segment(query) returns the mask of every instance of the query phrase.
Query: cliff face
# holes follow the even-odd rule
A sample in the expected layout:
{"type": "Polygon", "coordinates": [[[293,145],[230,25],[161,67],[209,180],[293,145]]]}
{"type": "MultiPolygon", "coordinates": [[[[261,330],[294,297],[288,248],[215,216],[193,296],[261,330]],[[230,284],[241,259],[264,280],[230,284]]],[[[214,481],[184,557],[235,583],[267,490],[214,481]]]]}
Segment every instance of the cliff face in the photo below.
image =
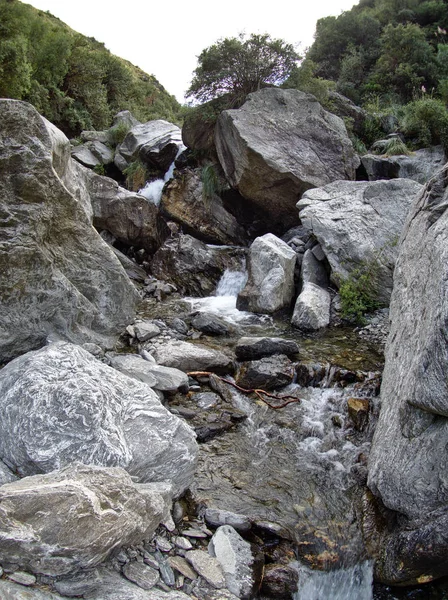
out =
{"type": "Polygon", "coordinates": [[[391,309],[391,330],[386,351],[386,360],[381,391],[382,409],[375,433],[369,464],[369,488],[381,499],[385,506],[405,517],[399,519],[401,524],[382,544],[388,551],[382,553],[378,568],[381,579],[394,582],[417,583],[419,574],[426,573],[429,578],[447,572],[448,527],[448,457],[446,449],[448,434],[448,380],[446,374],[448,359],[447,331],[448,315],[448,164],[427,185],[415,201],[402,234],[400,251],[395,270],[391,309]]]}

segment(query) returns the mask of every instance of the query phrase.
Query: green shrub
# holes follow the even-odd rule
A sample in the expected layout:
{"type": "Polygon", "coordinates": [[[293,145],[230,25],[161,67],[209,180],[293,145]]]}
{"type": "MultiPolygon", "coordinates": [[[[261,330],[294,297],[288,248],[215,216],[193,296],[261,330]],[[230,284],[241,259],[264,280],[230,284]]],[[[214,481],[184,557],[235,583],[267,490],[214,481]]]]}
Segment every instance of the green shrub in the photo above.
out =
{"type": "Polygon", "coordinates": [[[94,166],[93,171],[97,174],[103,176],[105,175],[105,168],[103,164],[98,164],[94,166]]]}
{"type": "Polygon", "coordinates": [[[202,194],[204,202],[208,202],[215,194],[219,194],[222,189],[220,178],[217,172],[214,164],[209,163],[202,168],[201,176],[202,186],[202,194]]]}
{"type": "Polygon", "coordinates": [[[343,318],[360,324],[364,323],[364,314],[377,309],[380,305],[377,298],[378,292],[378,278],[379,264],[376,258],[368,262],[353,270],[347,278],[342,280],[339,287],[339,292],[341,300],[341,314],[343,318]]]}
{"type": "Polygon", "coordinates": [[[416,100],[409,103],[403,108],[403,117],[401,125],[401,129],[406,136],[412,139],[413,144],[418,148],[425,147],[432,145],[442,144],[445,150],[448,150],[448,112],[443,102],[437,99],[429,97],[416,100]]]}
{"type": "Polygon", "coordinates": [[[130,129],[130,125],[122,121],[115,126],[110,129],[108,133],[108,138],[112,145],[116,146],[122,143],[130,129]]]}
{"type": "Polygon", "coordinates": [[[399,138],[391,138],[382,146],[381,151],[374,151],[374,153],[383,155],[387,156],[404,155],[410,155],[411,152],[403,141],[399,138]]]}

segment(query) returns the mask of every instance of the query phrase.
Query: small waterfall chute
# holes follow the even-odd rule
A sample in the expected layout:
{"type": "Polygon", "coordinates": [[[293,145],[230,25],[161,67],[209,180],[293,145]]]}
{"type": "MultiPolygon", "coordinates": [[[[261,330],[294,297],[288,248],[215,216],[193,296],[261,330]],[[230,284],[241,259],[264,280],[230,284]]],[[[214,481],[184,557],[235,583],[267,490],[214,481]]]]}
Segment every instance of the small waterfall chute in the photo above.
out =
{"type": "Polygon", "coordinates": [[[159,205],[161,200],[163,189],[165,183],[173,178],[174,171],[175,167],[175,161],[178,157],[186,148],[183,144],[180,144],[175,158],[166,172],[163,179],[162,178],[149,182],[147,182],[145,186],[138,191],[139,194],[142,195],[157,206],[159,205]]]}

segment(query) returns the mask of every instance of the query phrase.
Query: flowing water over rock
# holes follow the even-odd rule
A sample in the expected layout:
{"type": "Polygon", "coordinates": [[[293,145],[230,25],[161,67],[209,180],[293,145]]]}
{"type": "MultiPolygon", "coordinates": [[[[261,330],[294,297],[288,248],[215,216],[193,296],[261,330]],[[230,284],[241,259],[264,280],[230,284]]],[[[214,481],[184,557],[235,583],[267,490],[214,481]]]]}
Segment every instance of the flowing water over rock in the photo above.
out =
{"type": "Polygon", "coordinates": [[[295,596],[295,600],[372,600],[373,596],[372,590],[373,570],[372,562],[365,562],[350,568],[327,572],[318,572],[307,569],[300,569],[300,586],[299,590],[295,596]]]}
{"type": "Polygon", "coordinates": [[[158,179],[146,183],[145,186],[138,191],[139,194],[144,196],[150,201],[157,206],[159,205],[161,200],[163,189],[166,183],[173,178],[175,166],[175,161],[178,157],[186,148],[183,144],[179,144],[179,149],[176,155],[175,159],[171,164],[169,168],[166,172],[163,178],[158,179]]]}

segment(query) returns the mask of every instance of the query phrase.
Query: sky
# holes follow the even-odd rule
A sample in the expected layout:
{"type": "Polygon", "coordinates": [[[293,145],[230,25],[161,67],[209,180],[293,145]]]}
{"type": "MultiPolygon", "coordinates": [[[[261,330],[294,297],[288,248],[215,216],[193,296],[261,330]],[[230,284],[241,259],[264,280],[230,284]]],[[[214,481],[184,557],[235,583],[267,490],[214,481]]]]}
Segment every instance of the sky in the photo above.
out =
{"type": "Polygon", "coordinates": [[[236,36],[240,33],[268,33],[274,38],[280,38],[296,46],[297,52],[302,53],[312,44],[316,22],[319,18],[331,15],[337,16],[357,3],[357,0],[269,0],[227,0],[221,3],[215,3],[210,0],[171,0],[166,5],[160,0],[128,0],[118,3],[107,0],[27,0],[26,3],[44,11],[48,11],[78,32],[104,43],[107,49],[156,77],[168,92],[184,103],[184,94],[190,84],[193,72],[197,65],[197,57],[203,50],[222,38],[236,36]]]}

